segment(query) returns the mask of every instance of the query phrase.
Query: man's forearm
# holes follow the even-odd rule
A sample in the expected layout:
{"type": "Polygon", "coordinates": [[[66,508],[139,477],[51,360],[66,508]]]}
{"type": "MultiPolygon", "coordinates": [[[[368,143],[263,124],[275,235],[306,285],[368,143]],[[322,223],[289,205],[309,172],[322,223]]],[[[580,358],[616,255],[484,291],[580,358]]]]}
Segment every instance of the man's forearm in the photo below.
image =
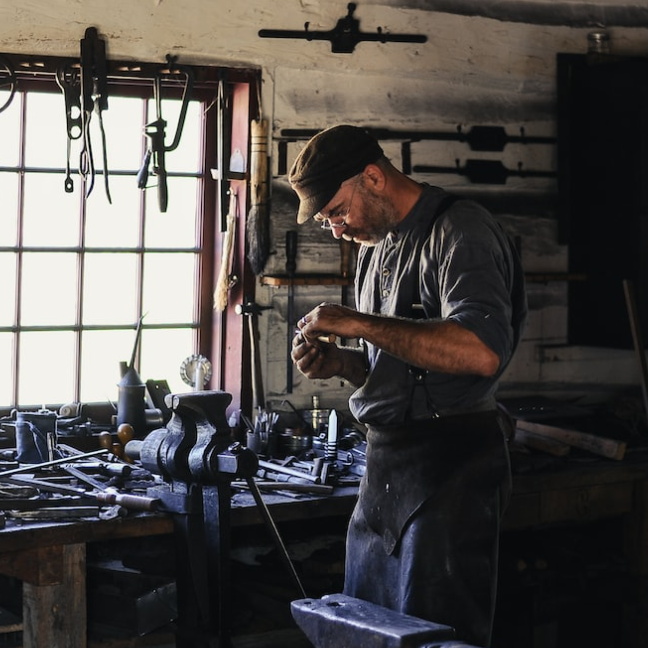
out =
{"type": "Polygon", "coordinates": [[[481,341],[475,334],[456,323],[451,321],[416,321],[384,317],[373,315],[364,315],[362,319],[362,337],[383,350],[415,366],[428,370],[459,374],[493,375],[499,366],[499,357],[481,341]]]}

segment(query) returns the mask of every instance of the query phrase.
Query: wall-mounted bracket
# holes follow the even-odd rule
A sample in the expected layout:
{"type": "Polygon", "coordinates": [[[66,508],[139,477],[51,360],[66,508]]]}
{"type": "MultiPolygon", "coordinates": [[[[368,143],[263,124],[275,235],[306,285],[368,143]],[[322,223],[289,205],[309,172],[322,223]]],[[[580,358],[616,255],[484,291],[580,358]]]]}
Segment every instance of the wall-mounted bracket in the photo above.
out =
{"type": "Polygon", "coordinates": [[[329,40],[331,44],[331,52],[336,53],[352,53],[359,42],[368,41],[385,43],[394,42],[423,43],[427,41],[427,36],[414,34],[395,34],[382,32],[382,28],[378,27],[376,33],[360,32],[360,21],[352,16],[356,8],[356,3],[347,4],[348,12],[346,16],[339,19],[333,29],[326,31],[309,31],[309,21],[304,24],[304,31],[292,30],[263,29],[258,32],[260,38],[293,38],[311,41],[316,40],[329,40]]]}

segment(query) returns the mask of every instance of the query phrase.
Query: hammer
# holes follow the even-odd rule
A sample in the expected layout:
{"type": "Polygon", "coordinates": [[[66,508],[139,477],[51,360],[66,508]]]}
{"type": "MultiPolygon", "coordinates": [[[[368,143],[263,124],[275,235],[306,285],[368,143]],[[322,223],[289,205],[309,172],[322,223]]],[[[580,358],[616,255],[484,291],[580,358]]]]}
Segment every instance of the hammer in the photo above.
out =
{"type": "Polygon", "coordinates": [[[259,339],[258,318],[262,311],[272,307],[263,307],[253,302],[247,300],[243,303],[235,306],[235,313],[247,316],[248,322],[248,329],[250,341],[251,363],[251,375],[253,402],[254,408],[265,408],[265,399],[261,367],[261,357],[260,350],[258,346],[259,339]]]}

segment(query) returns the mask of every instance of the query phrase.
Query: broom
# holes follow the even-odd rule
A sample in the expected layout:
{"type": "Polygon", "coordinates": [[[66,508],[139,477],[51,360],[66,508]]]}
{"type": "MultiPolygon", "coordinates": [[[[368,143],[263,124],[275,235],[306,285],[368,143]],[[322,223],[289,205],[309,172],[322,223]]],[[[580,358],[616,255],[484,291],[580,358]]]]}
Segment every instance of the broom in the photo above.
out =
{"type": "Polygon", "coordinates": [[[214,308],[219,311],[224,311],[227,305],[228,299],[228,293],[230,286],[230,270],[232,261],[238,205],[237,199],[237,195],[234,190],[230,189],[230,194],[229,207],[226,222],[227,227],[223,244],[221,263],[216,288],[214,294],[214,308]]]}
{"type": "Polygon", "coordinates": [[[269,253],[268,218],[268,167],[267,144],[268,123],[266,119],[261,118],[251,121],[251,167],[250,187],[251,191],[251,208],[246,219],[247,258],[254,273],[258,276],[263,272],[269,253]]]}

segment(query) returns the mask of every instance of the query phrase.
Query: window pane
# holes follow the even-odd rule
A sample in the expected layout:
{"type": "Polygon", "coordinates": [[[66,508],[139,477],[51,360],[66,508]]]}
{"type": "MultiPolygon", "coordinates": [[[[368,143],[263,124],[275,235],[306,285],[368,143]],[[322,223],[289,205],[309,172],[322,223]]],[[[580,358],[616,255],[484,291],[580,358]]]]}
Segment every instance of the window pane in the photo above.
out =
{"type": "Polygon", "coordinates": [[[21,325],[71,325],[75,323],[76,315],[76,297],[77,255],[72,253],[26,253],[23,258],[21,325]]]}
{"type": "MultiPolygon", "coordinates": [[[[11,103],[0,115],[0,126],[2,129],[2,144],[0,147],[0,166],[17,166],[19,161],[20,121],[20,110],[22,98],[22,93],[16,92],[11,103]]],[[[4,105],[8,99],[9,92],[4,90],[0,92],[0,106],[4,105]]]]}
{"type": "MultiPolygon", "coordinates": [[[[201,122],[201,113],[202,105],[196,101],[190,101],[188,106],[184,125],[177,148],[167,154],[167,170],[182,172],[197,172],[201,170],[200,160],[201,122]]],[[[180,101],[169,102],[169,117],[165,117],[167,124],[165,143],[167,147],[172,145],[176,130],[181,103],[180,101]]]]}
{"type": "Polygon", "coordinates": [[[138,246],[139,240],[140,216],[140,191],[137,187],[134,178],[126,176],[109,176],[109,182],[112,204],[108,203],[103,184],[103,178],[99,176],[94,189],[86,203],[86,234],[85,243],[87,247],[101,247],[130,248],[138,246]]]}
{"type": "Polygon", "coordinates": [[[12,387],[13,383],[12,364],[12,357],[14,337],[12,333],[0,333],[0,404],[10,404],[12,401],[12,387]]]}
{"type": "Polygon", "coordinates": [[[174,248],[183,247],[192,248],[197,247],[196,217],[198,188],[200,181],[194,178],[187,178],[171,177],[167,183],[169,196],[167,213],[161,213],[158,206],[156,189],[150,189],[147,198],[147,214],[145,232],[145,246],[150,247],[170,247],[174,248]]]}
{"type": "MultiPolygon", "coordinates": [[[[67,129],[64,98],[62,92],[56,94],[31,92],[27,95],[25,143],[25,164],[32,167],[65,169],[67,153],[67,129]]],[[[78,158],[70,163],[74,169],[78,164],[78,158]]]]}
{"type": "Polygon", "coordinates": [[[146,315],[146,323],[188,323],[194,321],[195,285],[195,271],[196,255],[180,253],[176,254],[158,254],[148,253],[145,258],[143,285],[144,300],[143,311],[146,315]]]}
{"type": "Polygon", "coordinates": [[[19,387],[19,402],[24,405],[41,405],[46,398],[48,404],[63,403],[73,400],[74,394],[74,367],[75,363],[74,342],[74,334],[70,332],[26,332],[21,335],[21,340],[19,361],[20,365],[19,387]]]}
{"type": "Polygon", "coordinates": [[[137,321],[138,254],[103,253],[87,253],[84,274],[83,301],[83,320],[85,324],[130,324],[137,321]]]}
{"type": "MultiPolygon", "coordinates": [[[[106,150],[108,169],[110,175],[111,170],[129,170],[135,172],[141,167],[144,149],[143,118],[143,112],[144,100],[139,98],[108,96],[108,109],[103,111],[102,116],[107,143],[106,150]]],[[[101,142],[98,114],[94,113],[91,119],[91,141],[93,146],[95,166],[96,170],[103,170],[103,148],[101,142]]],[[[128,181],[137,187],[135,178],[131,177],[128,181]]],[[[103,183],[103,179],[98,176],[97,182],[103,183]]]]}
{"type": "MultiPolygon", "coordinates": [[[[0,201],[0,217],[2,225],[0,228],[0,245],[7,246],[12,246],[16,244],[17,240],[17,222],[18,208],[17,204],[18,196],[18,173],[13,173],[5,172],[0,174],[0,196],[2,196],[2,201],[0,201]]],[[[0,145],[0,157],[4,148],[0,145]]]]}
{"type": "Polygon", "coordinates": [[[10,326],[14,324],[15,316],[15,304],[16,288],[15,284],[16,280],[16,253],[6,252],[8,253],[0,253],[0,326],[10,326]]]}
{"type": "Polygon", "coordinates": [[[173,393],[184,393],[193,389],[183,382],[180,376],[180,368],[183,360],[197,352],[194,349],[194,332],[189,329],[144,330],[142,331],[141,346],[142,370],[140,374],[144,382],[149,379],[167,381],[170,389],[173,393]]]}
{"type": "Polygon", "coordinates": [[[79,189],[74,193],[65,193],[64,188],[64,174],[25,173],[24,210],[24,245],[29,246],[47,246],[51,247],[74,246],[79,245],[79,189]]]}
{"type": "MultiPolygon", "coordinates": [[[[202,138],[201,121],[202,104],[197,101],[190,101],[187,109],[185,121],[177,148],[172,151],[168,151],[165,156],[165,164],[167,171],[172,171],[188,173],[197,173],[201,170],[200,157],[200,143],[202,138]]],[[[168,149],[172,144],[176,133],[181,106],[181,100],[163,98],[161,107],[162,117],[166,122],[164,137],[165,145],[168,149]]],[[[148,103],[149,122],[155,121],[156,117],[154,100],[148,103]]]]}
{"type": "Polygon", "coordinates": [[[81,402],[100,402],[111,401],[117,404],[118,398],[118,384],[121,380],[120,369],[120,363],[130,361],[136,337],[136,330],[122,330],[118,331],[87,331],[83,333],[82,342],[81,377],[81,402]]]}

